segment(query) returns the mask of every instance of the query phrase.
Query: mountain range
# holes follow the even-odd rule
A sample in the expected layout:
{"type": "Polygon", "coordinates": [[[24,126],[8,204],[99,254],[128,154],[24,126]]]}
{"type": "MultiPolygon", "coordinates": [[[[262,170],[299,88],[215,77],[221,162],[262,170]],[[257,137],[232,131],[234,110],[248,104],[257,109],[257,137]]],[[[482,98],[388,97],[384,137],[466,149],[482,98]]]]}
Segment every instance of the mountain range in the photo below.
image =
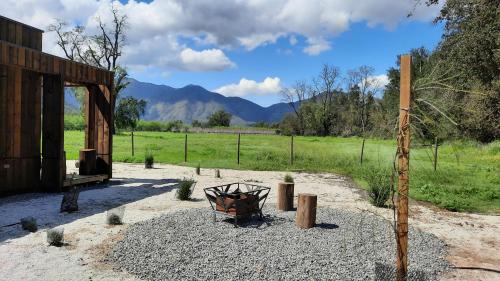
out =
{"type": "Polygon", "coordinates": [[[130,84],[120,93],[120,97],[130,96],[148,101],[145,115],[142,119],[149,120],[165,121],[172,120],[181,120],[186,123],[190,123],[194,120],[205,121],[214,112],[222,109],[232,114],[232,124],[239,125],[246,125],[261,121],[266,122],[278,122],[283,118],[285,114],[291,112],[291,107],[285,103],[278,103],[268,107],[264,107],[242,98],[238,97],[227,97],[220,94],[209,91],[200,86],[194,85],[190,85],[180,88],[175,88],[164,85],[158,85],[150,83],[141,82],[134,79],[129,79],[130,84]]]}

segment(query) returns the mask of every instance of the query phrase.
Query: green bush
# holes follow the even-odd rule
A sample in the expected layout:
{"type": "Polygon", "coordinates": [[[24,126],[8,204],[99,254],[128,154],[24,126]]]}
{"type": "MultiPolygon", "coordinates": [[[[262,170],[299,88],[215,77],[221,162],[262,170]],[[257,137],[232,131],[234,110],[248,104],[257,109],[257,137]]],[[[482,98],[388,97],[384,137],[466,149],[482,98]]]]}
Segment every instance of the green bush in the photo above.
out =
{"type": "Polygon", "coordinates": [[[147,150],[145,154],[145,168],[148,169],[154,168],[153,167],[154,161],[154,157],[151,151],[149,150],[147,150]]]}
{"type": "Polygon", "coordinates": [[[176,193],[177,199],[185,201],[190,199],[193,189],[194,188],[192,188],[195,183],[195,181],[191,179],[183,179],[179,184],[179,186],[176,193]]]}
{"type": "Polygon", "coordinates": [[[284,177],[284,182],[287,183],[294,183],[294,179],[293,178],[290,174],[286,174],[284,177]]]}
{"type": "Polygon", "coordinates": [[[392,189],[391,180],[391,175],[390,170],[382,169],[365,169],[365,179],[368,184],[368,193],[370,200],[372,204],[378,207],[385,207],[387,201],[391,195],[391,187],[392,189]]]}
{"type": "Polygon", "coordinates": [[[51,246],[61,247],[64,243],[64,229],[62,228],[55,228],[47,230],[47,243],[51,246]]]}

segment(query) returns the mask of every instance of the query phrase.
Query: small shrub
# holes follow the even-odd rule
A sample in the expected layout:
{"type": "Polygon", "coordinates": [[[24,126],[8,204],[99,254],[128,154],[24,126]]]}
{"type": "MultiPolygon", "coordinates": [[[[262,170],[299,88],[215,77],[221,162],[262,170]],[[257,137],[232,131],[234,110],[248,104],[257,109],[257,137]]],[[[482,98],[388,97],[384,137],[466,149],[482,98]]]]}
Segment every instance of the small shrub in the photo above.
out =
{"type": "Polygon", "coordinates": [[[185,200],[189,200],[192,194],[193,188],[194,183],[195,185],[195,181],[191,179],[183,179],[179,184],[176,195],[177,195],[177,199],[185,201],[185,200]]]}
{"type": "Polygon", "coordinates": [[[294,183],[294,179],[293,178],[290,174],[286,174],[284,177],[284,182],[287,183],[294,183]]]}
{"type": "Polygon", "coordinates": [[[219,169],[215,169],[215,177],[217,178],[221,178],[220,171],[219,169]]]}
{"type": "Polygon", "coordinates": [[[149,150],[147,150],[145,154],[145,168],[148,169],[154,168],[153,167],[154,161],[154,157],[151,151],[149,150]]]}
{"type": "Polygon", "coordinates": [[[62,228],[55,228],[47,230],[47,243],[51,246],[56,246],[58,247],[63,245],[64,241],[64,229],[62,228]]]}
{"type": "Polygon", "coordinates": [[[201,167],[199,162],[197,166],[195,169],[196,174],[199,175],[200,175],[201,171],[201,167]]]}
{"type": "Polygon", "coordinates": [[[25,230],[32,232],[36,232],[38,230],[37,223],[36,219],[32,217],[24,217],[23,219],[22,217],[20,221],[22,229],[25,230]]]}
{"type": "Polygon", "coordinates": [[[125,208],[126,207],[122,206],[120,207],[108,210],[106,216],[106,221],[108,225],[119,225],[123,224],[123,220],[125,208]]]}
{"type": "Polygon", "coordinates": [[[372,204],[378,207],[386,207],[386,202],[389,198],[391,194],[391,175],[390,171],[382,169],[369,169],[371,170],[366,170],[365,174],[365,178],[368,184],[368,194],[370,198],[372,204]]]}

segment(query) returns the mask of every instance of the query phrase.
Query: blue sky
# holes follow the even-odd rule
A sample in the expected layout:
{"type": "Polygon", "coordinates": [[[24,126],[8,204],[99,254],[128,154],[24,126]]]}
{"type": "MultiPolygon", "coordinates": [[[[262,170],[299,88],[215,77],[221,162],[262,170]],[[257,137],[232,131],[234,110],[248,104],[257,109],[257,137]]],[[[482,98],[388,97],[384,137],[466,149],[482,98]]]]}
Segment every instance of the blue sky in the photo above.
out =
{"type": "MultiPolygon", "coordinates": [[[[397,55],[407,52],[411,49],[423,46],[430,49],[436,48],[442,34],[442,25],[437,25],[430,22],[407,22],[390,31],[383,26],[369,27],[364,23],[353,24],[349,30],[332,39],[332,49],[315,56],[310,56],[302,52],[301,48],[305,46],[304,38],[298,37],[298,43],[292,47],[286,38],[279,39],[276,44],[271,44],[248,51],[242,48],[226,52],[226,55],[238,66],[219,72],[200,72],[178,71],[162,76],[161,71],[131,72],[131,76],[141,81],[146,81],[157,84],[164,84],[174,87],[180,87],[190,84],[198,84],[210,90],[216,89],[224,85],[237,82],[242,78],[261,81],[268,77],[279,77],[283,86],[291,85],[294,81],[304,79],[309,80],[317,74],[324,63],[332,64],[339,67],[344,73],[348,70],[363,65],[368,65],[374,67],[376,75],[385,74],[388,68],[395,66],[397,55]]],[[[266,106],[282,101],[279,93],[265,96],[251,95],[243,97],[264,106],[266,106]]]]}
{"type": "MultiPolygon", "coordinates": [[[[1,0],[0,6],[1,15],[44,29],[57,18],[68,23],[68,29],[77,24],[83,25],[88,35],[98,34],[97,17],[110,26],[112,6],[128,19],[127,39],[119,63],[128,69],[130,76],[138,80],[177,87],[193,83],[228,96],[239,96],[267,106],[280,101],[280,91],[297,80],[309,80],[320,71],[322,64],[326,63],[339,67],[343,73],[362,65],[372,66],[375,70],[373,76],[383,83],[386,70],[395,65],[396,56],[421,46],[434,49],[440,39],[443,26],[431,24],[442,5],[429,7],[414,0],[360,0],[356,1],[334,0],[157,0],[144,1],[128,0],[1,0]],[[406,17],[410,11],[414,15],[410,18],[406,17]]],[[[64,57],[54,32],[44,32],[43,51],[64,57]]]]}

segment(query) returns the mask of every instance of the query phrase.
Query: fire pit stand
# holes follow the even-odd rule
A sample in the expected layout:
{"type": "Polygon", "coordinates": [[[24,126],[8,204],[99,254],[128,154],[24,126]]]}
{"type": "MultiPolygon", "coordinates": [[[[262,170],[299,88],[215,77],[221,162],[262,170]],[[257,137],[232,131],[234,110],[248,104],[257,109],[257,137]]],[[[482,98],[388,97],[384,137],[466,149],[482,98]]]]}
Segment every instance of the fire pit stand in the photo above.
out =
{"type": "Polygon", "coordinates": [[[260,219],[263,219],[262,209],[269,193],[270,187],[261,186],[250,184],[237,182],[223,185],[205,188],[204,189],[205,194],[213,210],[213,220],[216,221],[216,215],[219,214],[225,216],[234,218],[235,226],[237,226],[238,218],[247,217],[254,215],[259,215],[260,219]]]}

